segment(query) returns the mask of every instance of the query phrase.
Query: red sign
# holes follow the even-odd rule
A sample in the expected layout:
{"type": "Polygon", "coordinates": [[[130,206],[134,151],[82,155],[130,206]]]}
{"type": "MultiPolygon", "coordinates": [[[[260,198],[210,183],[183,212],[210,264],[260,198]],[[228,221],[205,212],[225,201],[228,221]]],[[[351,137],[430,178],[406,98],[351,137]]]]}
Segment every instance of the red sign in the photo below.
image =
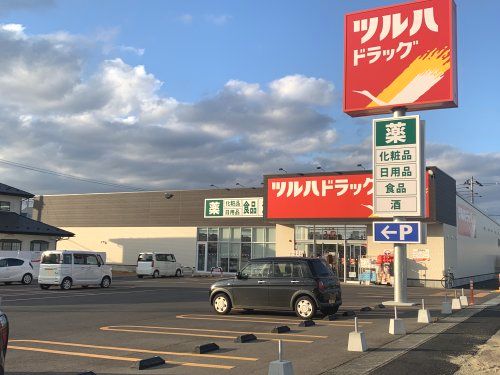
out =
{"type": "MultiPolygon", "coordinates": [[[[320,175],[296,176],[291,175],[265,176],[266,185],[266,195],[264,201],[264,208],[265,218],[271,220],[334,219],[340,220],[351,219],[364,219],[373,218],[373,180],[371,172],[362,172],[356,173],[349,172],[345,173],[333,173],[329,175],[320,175]]],[[[427,208],[426,217],[429,217],[429,179],[426,178],[426,202],[427,208]]]]}
{"type": "Polygon", "coordinates": [[[392,108],[404,106],[410,110],[420,110],[453,107],[457,107],[456,78],[456,24],[455,5],[453,0],[423,0],[409,3],[352,13],[345,16],[344,87],[344,112],[352,116],[360,116],[390,113],[392,108]]]}
{"type": "Polygon", "coordinates": [[[373,181],[371,172],[360,174],[330,175],[320,176],[316,175],[308,176],[291,176],[269,177],[267,180],[266,219],[364,219],[370,217],[373,212],[372,202],[373,198],[373,181]]]}

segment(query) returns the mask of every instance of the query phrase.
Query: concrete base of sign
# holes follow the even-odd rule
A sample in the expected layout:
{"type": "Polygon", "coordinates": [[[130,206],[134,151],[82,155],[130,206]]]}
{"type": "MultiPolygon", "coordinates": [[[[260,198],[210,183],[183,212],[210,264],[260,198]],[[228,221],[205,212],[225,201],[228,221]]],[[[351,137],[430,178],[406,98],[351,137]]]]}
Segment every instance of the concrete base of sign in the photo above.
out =
{"type": "Polygon", "coordinates": [[[461,307],[460,299],[458,298],[454,298],[453,297],[451,306],[452,310],[461,310],[462,306],[461,307]]]}
{"type": "Polygon", "coordinates": [[[442,301],[442,306],[441,313],[444,314],[452,314],[452,306],[451,301],[444,301],[443,303],[442,301]]]}
{"type": "Polygon", "coordinates": [[[389,301],[385,301],[381,303],[384,305],[387,306],[408,307],[415,306],[418,304],[414,302],[405,302],[389,301]]]}
{"type": "Polygon", "coordinates": [[[366,341],[365,334],[362,330],[357,332],[353,331],[349,333],[348,346],[348,351],[361,352],[365,352],[367,349],[367,345],[366,341]]]}
{"type": "Polygon", "coordinates": [[[431,323],[431,318],[429,310],[425,309],[419,309],[418,312],[418,317],[417,322],[420,323],[431,323]]]}
{"type": "Polygon", "coordinates": [[[294,375],[292,362],[289,361],[277,360],[275,361],[270,362],[269,367],[268,375],[294,375]]]}
{"type": "Polygon", "coordinates": [[[390,321],[389,329],[389,333],[393,335],[404,335],[406,334],[406,330],[405,325],[403,320],[399,318],[391,318],[390,321]]]}
{"type": "Polygon", "coordinates": [[[460,296],[459,299],[462,307],[467,307],[468,305],[468,300],[467,296],[460,296]]]}

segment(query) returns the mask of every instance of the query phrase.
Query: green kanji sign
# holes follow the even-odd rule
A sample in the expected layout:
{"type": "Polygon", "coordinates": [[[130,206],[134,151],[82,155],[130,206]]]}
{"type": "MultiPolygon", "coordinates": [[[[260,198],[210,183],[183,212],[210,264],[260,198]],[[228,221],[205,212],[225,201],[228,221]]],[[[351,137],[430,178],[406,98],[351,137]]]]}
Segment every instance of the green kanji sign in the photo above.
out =
{"type": "Polygon", "coordinates": [[[417,140],[417,120],[414,118],[395,118],[393,119],[375,120],[375,136],[376,146],[394,146],[416,144],[417,140]]]}

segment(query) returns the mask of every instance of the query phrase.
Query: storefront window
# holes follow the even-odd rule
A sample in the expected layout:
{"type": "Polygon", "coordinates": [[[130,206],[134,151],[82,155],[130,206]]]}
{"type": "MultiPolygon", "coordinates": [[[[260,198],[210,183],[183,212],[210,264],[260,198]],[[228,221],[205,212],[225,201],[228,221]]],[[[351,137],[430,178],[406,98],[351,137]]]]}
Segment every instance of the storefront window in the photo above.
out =
{"type": "Polygon", "coordinates": [[[253,242],[265,242],[265,228],[253,228],[253,242]]]}
{"type": "Polygon", "coordinates": [[[275,242],[275,228],[273,227],[271,228],[266,228],[267,235],[266,236],[266,241],[269,242],[275,242]]]}
{"type": "Polygon", "coordinates": [[[218,241],[218,232],[219,232],[218,228],[209,228],[208,233],[208,240],[211,241],[218,241]]]}
{"type": "Polygon", "coordinates": [[[213,228],[198,228],[197,259],[197,270],[210,272],[213,267],[221,267],[224,272],[236,272],[246,265],[250,259],[255,258],[270,257],[274,257],[276,253],[275,244],[275,228],[257,227],[221,227],[213,228]]]}
{"type": "Polygon", "coordinates": [[[241,233],[241,242],[251,242],[252,238],[252,228],[242,228],[241,233]]]}
{"type": "Polygon", "coordinates": [[[207,232],[207,228],[198,228],[198,237],[197,235],[198,241],[207,241],[208,237],[207,232]]]}
{"type": "Polygon", "coordinates": [[[224,228],[220,228],[220,240],[223,241],[229,241],[230,239],[231,232],[229,227],[222,227],[224,228]]]}
{"type": "Polygon", "coordinates": [[[262,243],[254,243],[253,246],[253,251],[252,258],[256,259],[257,258],[263,258],[265,253],[265,245],[262,243]]]}

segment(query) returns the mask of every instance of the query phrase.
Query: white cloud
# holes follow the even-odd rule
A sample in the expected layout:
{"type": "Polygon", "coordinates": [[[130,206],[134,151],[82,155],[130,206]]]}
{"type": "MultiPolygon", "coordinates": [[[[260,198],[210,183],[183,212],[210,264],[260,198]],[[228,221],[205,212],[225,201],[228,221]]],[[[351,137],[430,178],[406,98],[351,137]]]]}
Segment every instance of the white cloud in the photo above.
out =
{"type": "MultiPolygon", "coordinates": [[[[336,138],[332,119],[311,107],[311,102],[296,94],[293,101],[277,97],[273,90],[265,90],[259,84],[235,79],[227,82],[218,92],[196,103],[182,103],[174,98],[161,95],[159,91],[163,83],[142,65],[132,66],[119,58],[103,60],[93,73],[83,72],[89,51],[81,48],[81,37],[69,34],[29,35],[20,26],[0,31],[0,47],[5,53],[0,56],[0,130],[3,142],[0,148],[0,157],[92,178],[153,188],[183,188],[207,186],[213,183],[230,185],[235,181],[256,181],[265,172],[272,172],[285,162],[307,159],[309,152],[327,152],[336,138]],[[22,33],[22,38],[15,37],[14,33],[22,33]]],[[[3,167],[3,181],[38,193],[51,192],[94,191],[100,188],[96,185],[86,185],[20,170],[7,170],[3,167]]],[[[330,93],[319,93],[322,87],[329,91],[329,85],[317,85],[315,94],[326,98],[330,93]]],[[[293,87],[287,93],[293,97],[293,87]]]]}
{"type": "Polygon", "coordinates": [[[306,77],[302,75],[292,75],[273,81],[270,85],[273,95],[282,100],[289,101],[293,101],[307,103],[315,105],[329,105],[333,100],[334,87],[332,83],[320,78],[306,77]]]}
{"type": "Polygon", "coordinates": [[[190,14],[186,14],[188,13],[184,14],[183,14],[178,17],[178,20],[185,24],[191,24],[193,22],[193,18],[195,18],[190,14]]]}
{"type": "Polygon", "coordinates": [[[232,17],[233,16],[224,14],[218,15],[210,14],[205,16],[205,19],[209,22],[217,26],[222,26],[229,22],[232,18],[232,17]]]}

